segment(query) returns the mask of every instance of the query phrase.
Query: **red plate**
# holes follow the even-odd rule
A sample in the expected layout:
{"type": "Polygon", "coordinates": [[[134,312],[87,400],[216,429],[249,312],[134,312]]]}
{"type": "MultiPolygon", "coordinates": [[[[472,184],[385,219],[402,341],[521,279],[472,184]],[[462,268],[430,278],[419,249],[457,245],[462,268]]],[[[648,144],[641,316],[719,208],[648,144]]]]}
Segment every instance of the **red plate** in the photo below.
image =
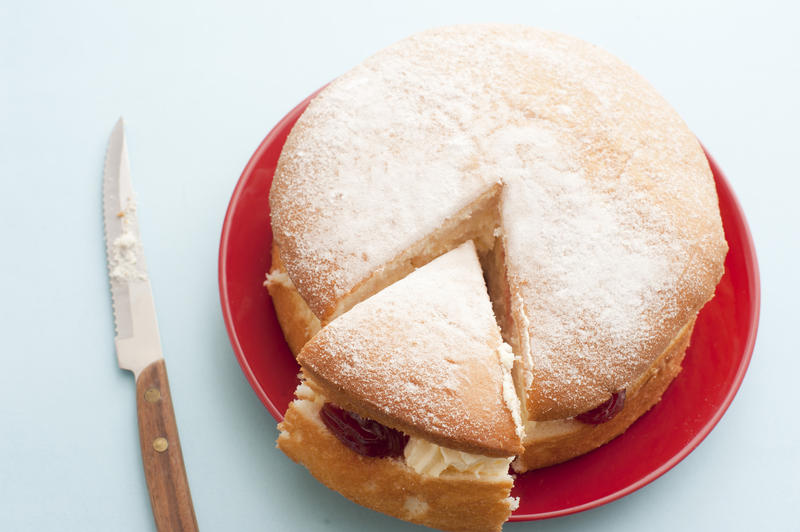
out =
{"type": "MultiPolygon", "coordinates": [[[[760,286],[755,251],[743,213],[723,174],[709,155],[719,197],[722,219],[730,251],[726,259],[725,272],[715,297],[700,313],[681,372],[655,407],[615,440],[593,452],[563,464],[519,475],[512,495],[521,497],[520,507],[511,517],[512,521],[541,519],[579,512],[613,501],[647,484],[670,469],[686,456],[706,437],[722,416],[739,388],[751,357],[756,335],[760,303],[760,286]]],[[[244,170],[231,199],[222,230],[219,258],[219,284],[223,315],[235,355],[255,392],[276,420],[281,420],[296,387],[298,367],[284,340],[267,291],[262,285],[270,264],[271,235],[267,198],[275,167],[284,142],[293,125],[310,101],[310,96],[282,119],[261,143],[244,170]]]]}

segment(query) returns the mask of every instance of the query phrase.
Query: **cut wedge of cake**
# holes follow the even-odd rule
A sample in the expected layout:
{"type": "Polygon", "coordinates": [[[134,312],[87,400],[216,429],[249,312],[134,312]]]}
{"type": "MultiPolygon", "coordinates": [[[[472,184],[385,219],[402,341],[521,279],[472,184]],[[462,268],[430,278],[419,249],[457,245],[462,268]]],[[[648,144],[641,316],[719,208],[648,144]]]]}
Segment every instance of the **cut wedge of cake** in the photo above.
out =
{"type": "Polygon", "coordinates": [[[513,482],[508,469],[513,458],[522,451],[522,430],[519,402],[511,376],[513,353],[503,341],[493,313],[474,244],[470,240],[358,304],[321,329],[298,353],[303,379],[281,425],[277,446],[291,458],[307,467],[321,482],[361,505],[410,521],[445,530],[499,530],[518,502],[509,496],[513,482]]]}

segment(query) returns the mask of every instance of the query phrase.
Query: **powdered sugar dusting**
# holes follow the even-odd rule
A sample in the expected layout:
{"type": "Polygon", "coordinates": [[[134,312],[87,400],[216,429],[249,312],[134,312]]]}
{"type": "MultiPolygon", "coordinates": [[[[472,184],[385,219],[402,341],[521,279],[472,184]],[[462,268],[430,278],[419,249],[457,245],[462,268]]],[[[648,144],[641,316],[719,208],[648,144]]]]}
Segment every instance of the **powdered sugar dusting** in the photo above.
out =
{"type": "Polygon", "coordinates": [[[480,171],[475,155],[480,137],[494,124],[484,113],[493,106],[494,91],[485,91],[487,65],[475,64],[471,57],[488,57],[478,37],[462,42],[451,39],[410,39],[380,53],[335,81],[310,104],[292,131],[280,159],[270,197],[273,226],[289,273],[305,300],[336,300],[396,256],[397,250],[406,249],[436,230],[444,220],[468,205],[497,182],[497,178],[480,171]]]}
{"type": "MultiPolygon", "coordinates": [[[[312,102],[295,127],[282,153],[270,198],[275,236],[291,280],[313,309],[337,301],[416,242],[432,234],[447,219],[497,182],[502,182],[501,229],[517,322],[525,385],[536,387],[536,416],[571,415],[597,405],[647,367],[678,330],[710,295],[721,273],[725,247],[712,178],[700,146],[680,118],[639,75],[611,55],[577,39],[538,30],[512,26],[459,26],[423,32],[380,52],[331,84],[312,102]]],[[[426,401],[418,383],[403,384],[414,398],[426,401]]],[[[461,383],[457,375],[441,375],[444,385],[461,383]]],[[[418,342],[427,334],[420,323],[419,336],[408,336],[418,342]]]]}
{"type": "Polygon", "coordinates": [[[503,220],[516,221],[515,230],[506,232],[507,266],[514,291],[519,292],[528,319],[533,380],[539,388],[568,386],[576,390],[583,389],[595,394],[598,386],[610,392],[623,387],[650,363],[640,355],[656,347],[651,343],[661,341],[652,331],[659,319],[670,320],[677,312],[674,289],[688,259],[686,248],[666,217],[653,208],[645,220],[628,201],[637,194],[630,190],[628,198],[597,193],[579,174],[540,168],[538,181],[514,181],[507,186],[503,203],[503,220]]]}

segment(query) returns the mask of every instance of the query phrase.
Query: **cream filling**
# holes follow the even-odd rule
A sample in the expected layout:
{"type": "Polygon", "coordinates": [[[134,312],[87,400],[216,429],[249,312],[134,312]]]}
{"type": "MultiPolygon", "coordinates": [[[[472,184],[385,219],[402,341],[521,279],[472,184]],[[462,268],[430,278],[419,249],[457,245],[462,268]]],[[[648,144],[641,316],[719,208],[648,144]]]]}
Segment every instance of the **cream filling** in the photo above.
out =
{"type": "MultiPolygon", "coordinates": [[[[524,304],[520,295],[516,294],[512,301],[512,320],[515,322],[517,334],[516,343],[515,347],[519,349],[517,363],[513,369],[515,381],[519,390],[529,390],[532,383],[532,373],[531,369],[533,365],[529,333],[530,329],[530,322],[524,308],[524,304]]],[[[528,414],[526,406],[526,401],[521,401],[521,413],[523,419],[528,419],[528,414]]],[[[523,393],[522,398],[528,395],[523,393]]]]}
{"type": "Polygon", "coordinates": [[[573,418],[565,418],[561,419],[544,421],[536,421],[528,420],[525,424],[525,430],[526,436],[524,441],[525,445],[529,445],[537,441],[562,435],[570,432],[576,429],[581,423],[573,418]]]}
{"type": "Polygon", "coordinates": [[[301,400],[307,400],[318,404],[321,406],[325,403],[325,398],[321,395],[317,393],[306,383],[302,374],[300,376],[301,382],[296,389],[295,392],[296,397],[301,400]]]}
{"type": "Polygon", "coordinates": [[[285,271],[275,270],[266,275],[266,280],[264,285],[268,287],[271,285],[281,285],[288,289],[295,289],[293,283],[288,275],[285,271]]]}
{"type": "Polygon", "coordinates": [[[498,351],[501,363],[503,374],[503,383],[502,388],[504,401],[510,410],[515,426],[516,432],[520,439],[524,439],[525,434],[525,430],[522,423],[521,412],[521,405],[519,397],[513,381],[512,374],[515,358],[512,348],[504,341],[498,351]]]}
{"type": "MultiPolygon", "coordinates": [[[[405,464],[419,474],[438,478],[444,474],[456,473],[467,474],[481,479],[504,480],[508,475],[508,468],[514,457],[492,457],[469,453],[443,447],[420,438],[410,437],[404,451],[405,464]]],[[[325,402],[325,398],[310,387],[305,382],[301,382],[295,392],[297,399],[293,404],[310,417],[318,419],[319,410],[325,402]]]]}
{"type": "Polygon", "coordinates": [[[490,457],[446,448],[420,438],[410,437],[409,441],[405,448],[404,453],[406,464],[420,475],[438,477],[446,473],[456,473],[469,474],[482,479],[501,479],[507,477],[510,463],[514,457],[490,457]]]}

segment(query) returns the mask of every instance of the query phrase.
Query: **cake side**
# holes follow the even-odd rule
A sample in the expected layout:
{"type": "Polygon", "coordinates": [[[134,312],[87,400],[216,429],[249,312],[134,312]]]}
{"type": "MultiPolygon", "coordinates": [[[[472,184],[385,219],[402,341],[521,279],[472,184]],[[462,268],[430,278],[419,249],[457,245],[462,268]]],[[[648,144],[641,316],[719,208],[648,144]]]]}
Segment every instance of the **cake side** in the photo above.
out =
{"type": "Polygon", "coordinates": [[[506,466],[501,473],[488,475],[468,472],[453,472],[446,470],[436,475],[420,473],[406,463],[404,458],[378,458],[359,455],[341,443],[320,420],[319,413],[323,399],[299,392],[300,397],[290,404],[283,422],[279,424],[280,434],[276,445],[293,460],[305,466],[320,482],[356,503],[380,512],[415,523],[439,529],[457,532],[478,531],[499,531],[519,502],[509,496],[513,481],[506,466]]]}
{"type": "Polygon", "coordinates": [[[291,279],[284,268],[277,246],[273,243],[271,250],[271,265],[264,284],[268,290],[283,334],[292,354],[296,357],[302,348],[321,328],[321,324],[319,320],[302,297],[297,291],[291,279]]]}

